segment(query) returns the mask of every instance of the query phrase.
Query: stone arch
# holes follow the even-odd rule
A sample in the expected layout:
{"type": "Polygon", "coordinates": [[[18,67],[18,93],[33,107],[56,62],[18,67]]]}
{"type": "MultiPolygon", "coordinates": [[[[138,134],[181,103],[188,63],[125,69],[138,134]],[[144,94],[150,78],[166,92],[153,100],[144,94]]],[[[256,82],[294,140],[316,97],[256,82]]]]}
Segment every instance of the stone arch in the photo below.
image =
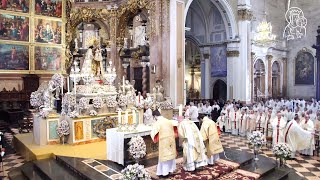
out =
{"type": "Polygon", "coordinates": [[[225,102],[227,99],[227,84],[224,80],[219,78],[219,79],[216,80],[212,85],[212,99],[214,100],[218,100],[223,99],[225,102]]]}
{"type": "Polygon", "coordinates": [[[277,98],[281,96],[282,95],[283,77],[283,69],[281,61],[277,60],[274,60],[272,63],[271,68],[272,68],[271,72],[271,76],[272,80],[270,83],[271,83],[272,93],[271,91],[272,95],[273,98],[277,98]]]}
{"type": "Polygon", "coordinates": [[[256,101],[260,99],[265,97],[266,83],[266,66],[263,60],[259,58],[258,58],[254,61],[253,66],[253,97],[256,101]]]}

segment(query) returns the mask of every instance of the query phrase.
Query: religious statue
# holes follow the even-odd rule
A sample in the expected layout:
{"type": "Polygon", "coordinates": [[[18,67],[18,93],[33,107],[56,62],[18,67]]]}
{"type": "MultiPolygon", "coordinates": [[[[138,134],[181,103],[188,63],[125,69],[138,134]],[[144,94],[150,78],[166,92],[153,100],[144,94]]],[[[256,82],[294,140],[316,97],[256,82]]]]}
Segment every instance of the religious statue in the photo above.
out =
{"type": "Polygon", "coordinates": [[[103,65],[102,60],[103,60],[101,50],[99,46],[99,42],[97,39],[93,39],[92,45],[90,45],[86,53],[84,62],[82,68],[81,73],[86,73],[91,74],[91,73],[96,76],[103,75],[104,73],[103,65]]]}
{"type": "Polygon", "coordinates": [[[44,103],[43,108],[49,109],[53,109],[51,108],[54,107],[54,103],[55,97],[54,99],[53,93],[57,88],[56,86],[55,88],[54,81],[50,80],[46,89],[44,90],[43,95],[43,101],[44,103]]]}
{"type": "Polygon", "coordinates": [[[135,90],[132,84],[130,84],[129,80],[126,80],[124,86],[124,91],[127,98],[129,102],[132,101],[132,97],[136,96],[135,95],[135,90]]]}
{"type": "Polygon", "coordinates": [[[136,106],[137,108],[141,108],[142,110],[144,103],[144,99],[142,95],[141,96],[141,92],[138,92],[138,95],[136,97],[136,106]]]}
{"type": "Polygon", "coordinates": [[[159,80],[157,80],[156,83],[155,87],[153,89],[153,95],[156,101],[158,102],[162,102],[164,100],[163,95],[164,97],[164,89],[160,83],[162,82],[159,80]]]}
{"type": "Polygon", "coordinates": [[[85,56],[85,57],[81,70],[81,74],[92,74],[92,68],[91,70],[92,65],[92,61],[93,57],[92,48],[89,48],[86,53],[85,56]]]}
{"type": "Polygon", "coordinates": [[[147,92],[146,97],[144,101],[145,106],[147,106],[152,107],[154,103],[154,99],[149,92],[148,94],[147,92]]]}

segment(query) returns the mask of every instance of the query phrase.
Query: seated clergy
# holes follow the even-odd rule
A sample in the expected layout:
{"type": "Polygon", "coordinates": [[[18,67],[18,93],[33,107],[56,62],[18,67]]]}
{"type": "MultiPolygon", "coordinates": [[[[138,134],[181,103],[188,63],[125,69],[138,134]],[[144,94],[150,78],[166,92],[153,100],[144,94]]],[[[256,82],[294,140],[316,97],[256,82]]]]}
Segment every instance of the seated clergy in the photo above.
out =
{"type": "Polygon", "coordinates": [[[161,176],[166,176],[170,173],[174,172],[176,168],[176,162],[175,160],[177,155],[175,139],[178,135],[174,128],[175,128],[174,123],[176,121],[172,121],[165,118],[161,116],[160,111],[156,110],[152,112],[153,115],[157,121],[153,124],[152,130],[150,135],[153,141],[159,143],[159,156],[156,175],[161,176]]]}
{"type": "Polygon", "coordinates": [[[200,131],[206,146],[207,152],[208,164],[214,164],[214,162],[220,158],[218,154],[224,151],[220,140],[218,131],[216,123],[212,120],[207,117],[204,117],[203,120],[202,124],[201,129],[200,131]]]}
{"type": "Polygon", "coordinates": [[[208,165],[207,164],[206,149],[200,132],[195,123],[187,119],[180,121],[178,128],[180,146],[181,144],[183,148],[183,167],[185,171],[193,171],[197,168],[208,165]]]}

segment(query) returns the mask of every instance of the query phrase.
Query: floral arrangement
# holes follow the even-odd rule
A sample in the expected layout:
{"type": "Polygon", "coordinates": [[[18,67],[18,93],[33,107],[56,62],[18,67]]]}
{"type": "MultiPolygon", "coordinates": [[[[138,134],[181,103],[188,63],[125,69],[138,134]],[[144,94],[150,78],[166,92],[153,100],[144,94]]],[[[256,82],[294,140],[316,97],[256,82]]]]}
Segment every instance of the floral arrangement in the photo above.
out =
{"type": "Polygon", "coordinates": [[[65,136],[70,134],[70,128],[69,124],[67,120],[63,119],[64,120],[61,120],[56,130],[58,135],[59,135],[59,137],[65,136]]]}
{"type": "Polygon", "coordinates": [[[136,160],[143,158],[146,154],[146,145],[142,137],[140,136],[135,136],[131,138],[128,144],[129,145],[129,149],[128,150],[131,156],[136,160]]]}
{"type": "Polygon", "coordinates": [[[249,135],[248,140],[249,140],[249,144],[250,144],[256,147],[260,147],[264,145],[266,143],[265,136],[259,131],[254,131],[249,135]]]}
{"type": "Polygon", "coordinates": [[[94,110],[90,110],[89,115],[92,116],[97,116],[99,114],[94,110]]]}
{"type": "Polygon", "coordinates": [[[106,101],[107,108],[108,107],[115,107],[119,104],[118,103],[116,100],[116,96],[107,96],[106,101]]]}
{"type": "Polygon", "coordinates": [[[71,118],[76,118],[80,115],[79,114],[76,110],[71,112],[70,112],[68,116],[71,118]]]}
{"type": "Polygon", "coordinates": [[[278,158],[289,159],[291,156],[292,151],[290,147],[289,148],[288,144],[284,143],[280,143],[276,145],[272,148],[274,149],[272,150],[274,155],[278,158]]]}
{"type": "Polygon", "coordinates": [[[164,101],[162,102],[156,102],[156,108],[159,109],[166,109],[164,110],[169,109],[173,109],[173,106],[171,102],[169,101],[164,101]]]}
{"type": "Polygon", "coordinates": [[[42,109],[39,113],[38,116],[44,118],[44,119],[48,118],[49,114],[49,111],[45,110],[42,109]]]}
{"type": "Polygon", "coordinates": [[[121,171],[122,177],[119,179],[126,180],[137,180],[135,179],[144,180],[151,180],[151,176],[149,174],[145,169],[143,165],[140,165],[136,163],[137,164],[132,165],[128,165],[126,168],[121,171]]]}
{"type": "Polygon", "coordinates": [[[102,98],[98,96],[99,97],[95,97],[93,100],[93,107],[97,109],[98,109],[102,108],[103,104],[103,99],[102,98]]]}
{"type": "Polygon", "coordinates": [[[37,91],[33,92],[32,91],[30,98],[30,102],[31,106],[35,107],[36,108],[37,108],[43,105],[43,102],[41,98],[42,98],[42,94],[37,91]]]}
{"type": "Polygon", "coordinates": [[[55,86],[57,87],[61,87],[63,82],[64,76],[61,74],[54,74],[51,79],[52,80],[53,80],[55,86]]]}
{"type": "Polygon", "coordinates": [[[81,98],[80,98],[78,106],[80,110],[87,110],[89,107],[89,99],[88,99],[84,97],[83,97],[81,98]]]}
{"type": "Polygon", "coordinates": [[[123,107],[127,105],[127,99],[125,95],[121,94],[120,93],[118,100],[118,105],[121,107],[123,107]]]}

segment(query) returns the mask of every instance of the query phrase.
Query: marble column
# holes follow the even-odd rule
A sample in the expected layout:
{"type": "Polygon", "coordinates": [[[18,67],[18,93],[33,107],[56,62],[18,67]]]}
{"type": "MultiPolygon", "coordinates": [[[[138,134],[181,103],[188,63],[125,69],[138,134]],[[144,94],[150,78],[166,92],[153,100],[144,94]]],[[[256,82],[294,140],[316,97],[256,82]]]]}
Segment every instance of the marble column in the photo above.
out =
{"type": "Polygon", "coordinates": [[[287,58],[282,58],[283,66],[283,76],[282,91],[282,97],[286,97],[287,95],[287,58]]]}
{"type": "Polygon", "coordinates": [[[316,73],[317,71],[316,80],[316,98],[319,102],[320,98],[320,26],[318,26],[318,30],[317,31],[318,35],[316,37],[316,45],[311,46],[315,49],[316,49],[317,66],[316,73]]]}
{"type": "Polygon", "coordinates": [[[210,58],[209,49],[208,52],[204,54],[205,64],[205,81],[202,83],[205,83],[205,99],[210,99],[211,83],[211,73],[210,71],[211,67],[210,58]]]}
{"type": "Polygon", "coordinates": [[[240,53],[238,60],[233,64],[235,68],[233,72],[234,76],[233,81],[234,79],[234,99],[239,100],[246,103],[251,103],[251,92],[252,94],[251,85],[251,67],[252,69],[251,60],[251,54],[250,56],[251,48],[251,40],[250,36],[251,28],[251,23],[252,13],[251,9],[250,1],[245,1],[245,4],[238,4],[238,15],[239,19],[238,23],[240,39],[239,53],[240,53]]]}
{"type": "MultiPolygon", "coordinates": [[[[122,64],[123,68],[123,73],[124,71],[123,76],[126,78],[124,79],[128,79],[127,76],[127,69],[129,65],[130,64],[122,64]]],[[[122,77],[121,78],[122,80],[122,77]]]]}
{"type": "Polygon", "coordinates": [[[270,55],[265,56],[267,57],[268,65],[268,97],[272,97],[272,61],[273,57],[274,56],[270,55]]]}
{"type": "Polygon", "coordinates": [[[237,71],[238,67],[234,65],[239,61],[239,51],[237,50],[228,50],[227,53],[227,100],[232,99],[234,99],[237,95],[236,96],[237,91],[235,91],[235,87],[237,87],[237,77],[238,75],[238,78],[246,78],[240,75],[235,74],[237,73],[237,71]]]}
{"type": "Polygon", "coordinates": [[[206,90],[205,87],[206,89],[206,81],[205,83],[207,76],[206,78],[206,73],[205,60],[203,57],[201,60],[201,68],[200,66],[201,74],[201,98],[205,98],[205,94],[206,90]]]}

